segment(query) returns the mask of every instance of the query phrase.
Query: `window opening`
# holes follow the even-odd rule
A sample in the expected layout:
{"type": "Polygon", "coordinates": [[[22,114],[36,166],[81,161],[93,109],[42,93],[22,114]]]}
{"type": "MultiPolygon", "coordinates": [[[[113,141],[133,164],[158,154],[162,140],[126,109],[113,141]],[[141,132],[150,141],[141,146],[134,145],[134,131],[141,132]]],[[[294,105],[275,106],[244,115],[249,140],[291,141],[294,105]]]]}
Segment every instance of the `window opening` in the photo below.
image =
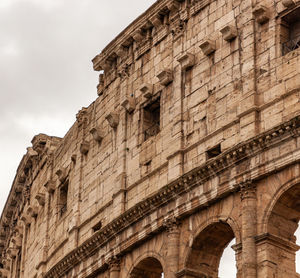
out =
{"type": "Polygon", "coordinates": [[[300,47],[300,7],[299,7],[288,14],[282,18],[281,27],[281,36],[282,50],[282,54],[284,55],[300,47]]]}
{"type": "Polygon", "coordinates": [[[143,125],[144,141],[145,141],[151,137],[157,135],[160,131],[160,97],[157,98],[157,99],[146,106],[144,107],[143,112],[143,125]]]}
{"type": "Polygon", "coordinates": [[[215,157],[219,155],[220,153],[221,155],[221,146],[219,143],[218,145],[212,148],[207,151],[207,159],[210,159],[215,157]]]}
{"type": "Polygon", "coordinates": [[[63,185],[60,188],[60,192],[59,190],[60,195],[59,197],[60,213],[61,217],[67,210],[67,204],[68,192],[68,188],[69,182],[67,181],[65,181],[63,185]]]}

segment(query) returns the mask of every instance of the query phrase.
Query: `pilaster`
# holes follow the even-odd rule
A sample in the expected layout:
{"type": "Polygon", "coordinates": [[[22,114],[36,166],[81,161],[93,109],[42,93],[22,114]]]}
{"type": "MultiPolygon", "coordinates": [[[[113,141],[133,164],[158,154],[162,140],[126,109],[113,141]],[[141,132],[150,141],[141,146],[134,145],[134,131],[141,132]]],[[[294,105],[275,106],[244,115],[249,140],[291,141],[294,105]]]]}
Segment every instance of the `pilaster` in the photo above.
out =
{"type": "Polygon", "coordinates": [[[257,201],[256,194],[256,185],[252,183],[252,181],[248,180],[240,184],[240,194],[242,206],[242,275],[243,278],[257,278],[257,270],[256,247],[255,238],[257,230],[256,228],[257,222],[257,211],[256,205],[257,201]]]}

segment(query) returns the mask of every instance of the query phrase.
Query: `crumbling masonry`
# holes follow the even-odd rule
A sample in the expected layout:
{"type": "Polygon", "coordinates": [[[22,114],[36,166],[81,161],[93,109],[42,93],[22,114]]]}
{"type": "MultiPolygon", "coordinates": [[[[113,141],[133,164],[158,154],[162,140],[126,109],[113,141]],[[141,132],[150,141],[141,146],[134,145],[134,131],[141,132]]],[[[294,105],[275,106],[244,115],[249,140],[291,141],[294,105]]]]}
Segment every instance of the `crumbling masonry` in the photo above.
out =
{"type": "Polygon", "coordinates": [[[223,250],[233,238],[238,278],[300,278],[295,269],[296,239],[294,235],[300,218],[300,4],[300,0],[159,0],[130,25],[93,59],[94,70],[99,71],[98,97],[90,106],[79,111],[76,121],[63,139],[40,134],[35,136],[20,164],[2,215],[0,225],[0,276],[30,278],[80,277],[119,278],[160,278],[163,272],[165,278],[222,277],[218,269],[223,250]]]}

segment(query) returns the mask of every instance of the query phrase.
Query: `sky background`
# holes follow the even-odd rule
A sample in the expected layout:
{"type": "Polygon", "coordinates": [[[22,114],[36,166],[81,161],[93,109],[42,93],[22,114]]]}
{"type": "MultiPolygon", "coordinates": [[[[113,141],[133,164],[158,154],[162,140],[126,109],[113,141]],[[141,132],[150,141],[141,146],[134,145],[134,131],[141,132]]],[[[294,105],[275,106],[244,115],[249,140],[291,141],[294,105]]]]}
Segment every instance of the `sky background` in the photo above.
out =
{"type": "MultiPolygon", "coordinates": [[[[76,113],[83,107],[88,105],[97,98],[96,86],[98,82],[98,73],[93,71],[91,60],[95,56],[131,22],[155,2],[155,0],[50,0],[0,0],[0,144],[1,148],[0,161],[0,214],[4,206],[19,163],[26,152],[26,148],[30,146],[33,136],[39,133],[63,137],[74,122],[76,113]]],[[[234,277],[234,256],[233,251],[227,248],[220,271],[220,277],[234,277]]]]}

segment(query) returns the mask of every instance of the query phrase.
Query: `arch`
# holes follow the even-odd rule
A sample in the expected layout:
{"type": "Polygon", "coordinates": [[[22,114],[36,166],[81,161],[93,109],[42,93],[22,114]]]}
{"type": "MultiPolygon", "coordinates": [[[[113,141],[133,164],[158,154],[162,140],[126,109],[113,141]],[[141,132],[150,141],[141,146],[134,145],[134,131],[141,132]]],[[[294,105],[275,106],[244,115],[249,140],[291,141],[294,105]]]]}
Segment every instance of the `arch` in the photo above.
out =
{"type": "Polygon", "coordinates": [[[290,180],[278,188],[274,195],[274,196],[267,206],[263,220],[263,239],[260,243],[262,252],[264,256],[269,256],[273,265],[272,270],[277,272],[279,277],[287,277],[289,276],[294,277],[296,270],[296,266],[295,262],[296,256],[296,252],[299,248],[296,243],[295,233],[298,227],[300,219],[300,181],[298,177],[290,180]]]}
{"type": "Polygon", "coordinates": [[[289,180],[277,189],[268,205],[266,207],[265,211],[263,215],[262,222],[262,233],[268,233],[268,221],[272,212],[274,207],[278,201],[281,196],[291,188],[295,186],[300,185],[300,177],[298,177],[289,180]]]}
{"type": "Polygon", "coordinates": [[[218,270],[221,258],[224,250],[233,239],[236,238],[236,243],[240,243],[241,239],[240,230],[235,220],[230,217],[222,215],[217,217],[211,217],[200,225],[193,234],[193,239],[189,247],[184,263],[184,268],[189,271],[196,272],[196,275],[203,275],[206,277],[218,277],[218,270]]]}
{"type": "Polygon", "coordinates": [[[148,251],[143,254],[139,256],[135,263],[133,263],[128,272],[127,276],[128,278],[132,277],[137,278],[161,278],[161,272],[162,274],[165,268],[165,265],[163,257],[159,254],[155,252],[150,251],[148,251]]]}

